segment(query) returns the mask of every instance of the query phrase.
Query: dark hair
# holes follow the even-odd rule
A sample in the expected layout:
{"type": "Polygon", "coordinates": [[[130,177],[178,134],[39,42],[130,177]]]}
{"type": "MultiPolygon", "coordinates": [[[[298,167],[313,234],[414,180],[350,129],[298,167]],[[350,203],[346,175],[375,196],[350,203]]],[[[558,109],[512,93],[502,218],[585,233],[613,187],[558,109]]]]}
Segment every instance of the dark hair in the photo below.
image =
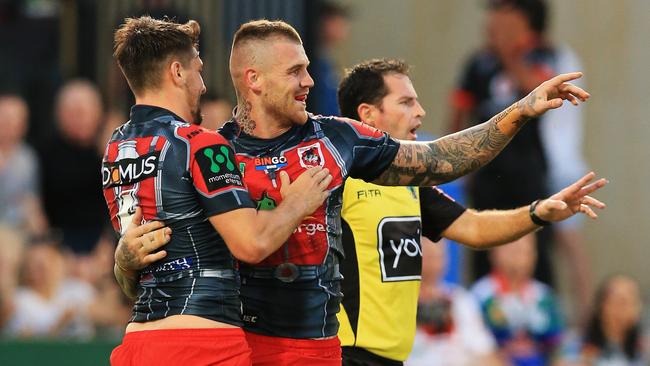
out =
{"type": "Polygon", "coordinates": [[[355,65],[350,69],[346,70],[346,74],[339,85],[338,92],[338,102],[342,116],[358,120],[359,116],[357,110],[358,106],[363,103],[367,103],[381,107],[381,100],[388,94],[388,90],[384,82],[384,76],[388,74],[400,74],[408,76],[409,66],[404,61],[395,59],[374,59],[355,65]]]}
{"type": "MultiPolygon", "coordinates": [[[[617,278],[630,278],[622,275],[613,275],[604,280],[600,285],[596,292],[591,316],[586,329],[585,343],[602,351],[607,346],[608,342],[603,329],[602,308],[605,300],[609,293],[612,282],[617,278]]],[[[641,333],[640,322],[636,324],[626,331],[623,343],[623,350],[628,360],[635,360],[639,355],[639,349],[641,333]]]]}
{"type": "Polygon", "coordinates": [[[530,27],[537,33],[542,33],[546,30],[547,24],[547,6],[545,0],[488,0],[487,8],[490,10],[497,10],[507,8],[513,9],[522,12],[527,19],[530,27]]]}
{"type": "Polygon", "coordinates": [[[272,37],[284,37],[297,43],[302,44],[302,41],[297,31],[289,24],[283,21],[277,20],[271,21],[264,19],[258,19],[242,24],[239,29],[235,33],[233,39],[233,48],[246,41],[255,40],[266,40],[272,37]]]}
{"type": "Polygon", "coordinates": [[[323,1],[319,7],[319,15],[321,19],[325,19],[337,17],[350,18],[350,12],[349,8],[338,3],[330,1],[323,1]]]}
{"type": "Polygon", "coordinates": [[[148,16],[144,16],[137,18],[127,18],[123,24],[116,31],[114,37],[114,56],[134,93],[144,90],[159,87],[161,80],[161,72],[165,62],[172,56],[178,57],[183,64],[189,62],[192,56],[192,49],[198,47],[198,38],[201,30],[198,22],[191,20],[184,24],[179,24],[172,21],[154,19],[148,16]]]}

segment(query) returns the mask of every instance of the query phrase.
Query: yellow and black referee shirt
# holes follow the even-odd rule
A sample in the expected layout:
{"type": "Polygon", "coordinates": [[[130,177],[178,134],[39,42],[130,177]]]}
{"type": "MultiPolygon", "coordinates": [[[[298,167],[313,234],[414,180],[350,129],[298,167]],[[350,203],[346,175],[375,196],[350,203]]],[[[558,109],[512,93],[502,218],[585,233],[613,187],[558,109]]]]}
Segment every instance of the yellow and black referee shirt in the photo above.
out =
{"type": "Polygon", "coordinates": [[[342,346],[358,347],[384,358],[401,361],[407,358],[411,350],[416,328],[416,314],[422,262],[421,234],[434,241],[440,240],[441,232],[463,213],[465,208],[436,188],[390,187],[381,186],[350,178],[345,183],[342,214],[343,242],[346,257],[342,264],[344,300],[338,317],[340,322],[339,336],[342,346]]]}

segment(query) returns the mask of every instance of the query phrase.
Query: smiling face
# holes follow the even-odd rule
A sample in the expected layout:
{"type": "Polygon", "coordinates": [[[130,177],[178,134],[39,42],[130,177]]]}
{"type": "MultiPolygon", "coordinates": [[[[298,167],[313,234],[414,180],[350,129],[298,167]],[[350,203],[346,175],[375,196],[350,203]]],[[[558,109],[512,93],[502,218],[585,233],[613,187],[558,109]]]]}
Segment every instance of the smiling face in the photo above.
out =
{"type": "Polygon", "coordinates": [[[384,83],[389,93],[382,99],[380,104],[374,107],[373,120],[372,124],[377,128],[389,133],[394,138],[406,140],[415,140],[417,137],[417,130],[422,124],[421,119],[427,114],[419,103],[417,94],[409,77],[403,74],[391,73],[383,76],[384,83]]]}
{"type": "Polygon", "coordinates": [[[260,64],[258,71],[260,81],[259,86],[259,98],[261,106],[265,113],[280,121],[289,121],[294,124],[304,124],[307,120],[306,101],[309,90],[314,85],[314,81],[308,73],[307,68],[309,61],[301,44],[284,38],[277,38],[270,42],[265,42],[266,46],[262,53],[265,61],[260,64]]]}

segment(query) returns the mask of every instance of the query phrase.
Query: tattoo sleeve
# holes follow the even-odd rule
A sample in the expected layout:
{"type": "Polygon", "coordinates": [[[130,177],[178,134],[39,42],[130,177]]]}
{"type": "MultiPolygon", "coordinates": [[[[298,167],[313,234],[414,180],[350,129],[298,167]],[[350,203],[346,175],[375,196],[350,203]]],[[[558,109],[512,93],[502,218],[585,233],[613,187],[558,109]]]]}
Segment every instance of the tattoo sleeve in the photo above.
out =
{"type": "Polygon", "coordinates": [[[126,296],[134,300],[137,296],[138,272],[137,270],[132,270],[129,268],[137,268],[137,257],[131,253],[128,248],[128,245],[122,242],[123,238],[119,242],[115,255],[114,275],[120,287],[126,296]]]}
{"type": "Polygon", "coordinates": [[[138,289],[137,288],[138,281],[137,276],[137,272],[127,272],[122,270],[116,263],[114,266],[114,274],[117,281],[120,287],[126,296],[133,300],[137,298],[138,289]]]}
{"type": "Polygon", "coordinates": [[[507,144],[528,119],[524,117],[523,110],[530,107],[526,102],[519,102],[512,105],[485,123],[466,129],[431,142],[418,142],[402,141],[398,153],[389,168],[378,178],[373,183],[382,185],[429,186],[450,181],[476,170],[491,161],[507,144]]]}

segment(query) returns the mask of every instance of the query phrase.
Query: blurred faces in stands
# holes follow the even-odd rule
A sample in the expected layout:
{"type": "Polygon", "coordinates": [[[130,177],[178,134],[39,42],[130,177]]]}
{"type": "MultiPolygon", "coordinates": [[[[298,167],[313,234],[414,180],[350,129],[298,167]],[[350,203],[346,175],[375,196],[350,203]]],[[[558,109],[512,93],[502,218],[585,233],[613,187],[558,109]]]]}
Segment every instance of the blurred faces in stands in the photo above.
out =
{"type": "Polygon", "coordinates": [[[89,146],[95,143],[100,125],[102,121],[103,109],[101,97],[96,87],[88,81],[82,80],[74,80],[67,83],[59,92],[56,103],[56,115],[59,128],[64,138],[76,145],[85,146],[89,146]]]}

